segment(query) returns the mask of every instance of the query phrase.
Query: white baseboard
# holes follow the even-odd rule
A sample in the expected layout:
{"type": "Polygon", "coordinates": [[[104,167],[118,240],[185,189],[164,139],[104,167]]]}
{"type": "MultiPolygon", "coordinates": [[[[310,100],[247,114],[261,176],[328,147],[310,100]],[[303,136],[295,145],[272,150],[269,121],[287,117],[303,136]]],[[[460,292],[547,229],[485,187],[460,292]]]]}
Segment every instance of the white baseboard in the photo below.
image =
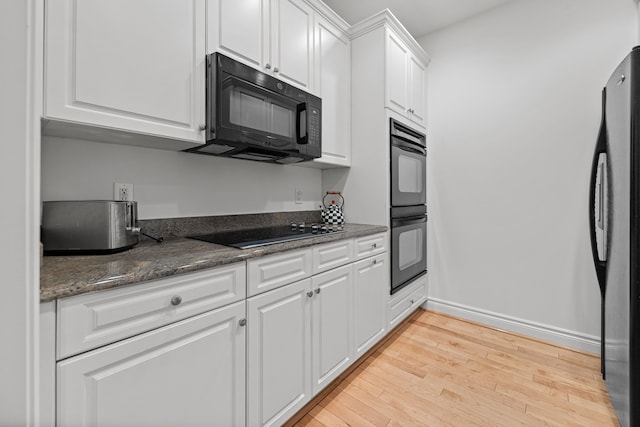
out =
{"type": "Polygon", "coordinates": [[[428,298],[423,307],[435,311],[473,321],[504,330],[521,334],[550,342],[574,349],[600,355],[600,337],[580,333],[533,322],[459,304],[433,298],[428,298]]]}

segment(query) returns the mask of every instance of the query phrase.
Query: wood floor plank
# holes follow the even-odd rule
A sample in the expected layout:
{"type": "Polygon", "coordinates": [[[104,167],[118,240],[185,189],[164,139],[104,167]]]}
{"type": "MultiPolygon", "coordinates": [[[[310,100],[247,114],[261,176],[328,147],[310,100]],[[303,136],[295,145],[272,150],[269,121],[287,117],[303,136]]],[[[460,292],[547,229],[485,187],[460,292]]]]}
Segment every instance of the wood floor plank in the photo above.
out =
{"type": "Polygon", "coordinates": [[[295,426],[437,426],[620,426],[600,374],[600,359],[595,356],[446,315],[420,309],[394,331],[385,343],[367,355],[365,360],[338,384],[317,405],[302,409],[295,426]]]}

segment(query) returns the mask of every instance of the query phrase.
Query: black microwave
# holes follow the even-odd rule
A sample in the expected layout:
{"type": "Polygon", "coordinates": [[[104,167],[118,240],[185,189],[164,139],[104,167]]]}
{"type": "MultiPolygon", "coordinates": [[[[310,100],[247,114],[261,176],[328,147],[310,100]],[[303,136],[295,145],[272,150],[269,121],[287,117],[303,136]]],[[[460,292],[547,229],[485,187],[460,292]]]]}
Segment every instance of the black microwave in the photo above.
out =
{"type": "Polygon", "coordinates": [[[321,102],[320,98],[243,64],[219,53],[214,53],[207,56],[207,83],[206,94],[207,104],[206,144],[186,151],[190,152],[258,161],[285,164],[307,161],[321,156],[321,102]]]}

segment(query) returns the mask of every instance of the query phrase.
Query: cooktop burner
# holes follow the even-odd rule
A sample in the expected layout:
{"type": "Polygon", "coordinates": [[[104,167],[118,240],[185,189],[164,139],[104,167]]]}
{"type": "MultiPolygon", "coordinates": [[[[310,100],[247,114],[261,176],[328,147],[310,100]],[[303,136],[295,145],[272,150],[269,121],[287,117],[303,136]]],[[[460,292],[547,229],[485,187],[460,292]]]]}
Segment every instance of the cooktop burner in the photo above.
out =
{"type": "Polygon", "coordinates": [[[310,226],[303,224],[293,224],[286,226],[280,226],[238,230],[191,236],[187,236],[187,238],[243,249],[273,244],[283,242],[314,237],[319,235],[338,232],[343,232],[342,227],[336,228],[332,228],[326,225],[311,224],[310,226]]]}

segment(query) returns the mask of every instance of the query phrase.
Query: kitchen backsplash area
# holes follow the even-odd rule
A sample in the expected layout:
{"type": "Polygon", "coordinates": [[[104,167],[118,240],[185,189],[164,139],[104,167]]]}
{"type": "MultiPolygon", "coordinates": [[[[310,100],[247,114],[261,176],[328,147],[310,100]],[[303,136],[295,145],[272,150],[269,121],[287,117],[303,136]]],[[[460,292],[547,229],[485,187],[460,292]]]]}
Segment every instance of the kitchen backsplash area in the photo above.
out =
{"type": "Polygon", "coordinates": [[[320,170],[294,166],[285,166],[146,148],[44,136],[42,143],[42,200],[70,200],[113,199],[114,182],[133,184],[133,199],[138,201],[139,219],[148,219],[226,215],[272,212],[317,210],[322,198],[320,170]],[[296,203],[296,193],[301,200],[296,203]]]}

